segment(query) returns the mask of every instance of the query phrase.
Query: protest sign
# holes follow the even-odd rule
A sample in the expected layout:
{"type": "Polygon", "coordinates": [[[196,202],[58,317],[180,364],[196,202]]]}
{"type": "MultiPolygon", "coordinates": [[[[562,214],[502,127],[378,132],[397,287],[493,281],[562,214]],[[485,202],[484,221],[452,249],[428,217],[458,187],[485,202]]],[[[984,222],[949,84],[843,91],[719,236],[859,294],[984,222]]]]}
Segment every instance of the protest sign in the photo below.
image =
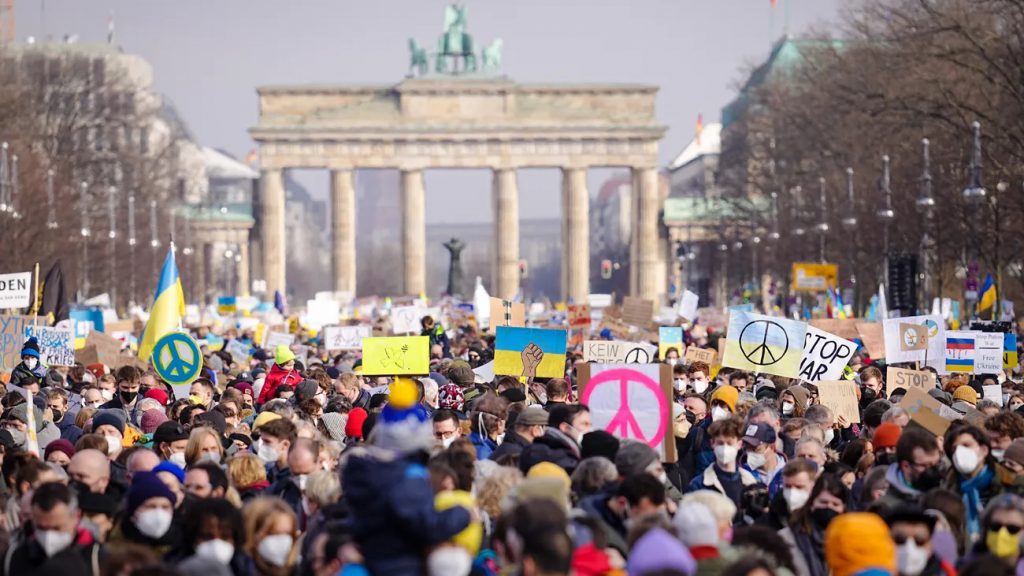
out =
{"type": "Polygon", "coordinates": [[[498,326],[495,344],[495,374],[531,377],[564,377],[567,334],[566,330],[511,327],[498,326]]]}
{"type": "Polygon", "coordinates": [[[1013,333],[1003,333],[1003,369],[1012,369],[1016,368],[1019,362],[1017,348],[1017,335],[1013,333]]]}
{"type": "Polygon", "coordinates": [[[847,380],[838,380],[836,381],[821,381],[817,382],[819,403],[829,408],[833,415],[835,423],[840,415],[849,423],[860,423],[859,405],[855,383],[847,380]]]}
{"type": "Polygon", "coordinates": [[[998,332],[979,332],[976,338],[976,347],[975,370],[975,374],[989,374],[1001,372],[1003,364],[1004,340],[1003,334],[998,332]]]}
{"type": "Polygon", "coordinates": [[[657,347],[646,343],[638,342],[612,341],[602,340],[586,340],[583,344],[584,361],[606,364],[619,364],[648,363],[654,360],[658,351],[657,347]]]}
{"type": "Polygon", "coordinates": [[[570,304],[568,307],[568,323],[571,328],[585,329],[590,327],[591,323],[591,310],[589,304],[570,304]]]}
{"type": "Polygon", "coordinates": [[[218,297],[217,310],[220,315],[231,315],[237,312],[237,303],[235,297],[218,297]]]}
{"type": "Polygon", "coordinates": [[[589,406],[593,428],[607,431],[618,438],[643,442],[658,451],[662,462],[675,462],[677,458],[672,422],[672,393],[671,367],[664,364],[635,364],[626,366],[611,364],[583,364],[579,369],[580,402],[589,406]]]}
{"type": "Polygon", "coordinates": [[[938,370],[944,370],[945,364],[946,333],[942,316],[922,315],[918,316],[887,319],[883,321],[885,348],[885,357],[888,363],[916,362],[932,366],[938,370]]]}
{"type": "Polygon", "coordinates": [[[796,377],[799,372],[807,326],[806,323],[778,317],[771,317],[745,312],[736,311],[730,313],[729,323],[722,365],[748,371],[772,374],[788,377],[796,377]]]}
{"type": "Polygon", "coordinates": [[[935,388],[935,375],[929,371],[920,371],[900,368],[889,366],[886,370],[886,396],[890,395],[896,388],[902,388],[908,390],[911,388],[916,388],[926,392],[935,388]]]}
{"type": "Polygon", "coordinates": [[[31,294],[32,276],[32,272],[23,272],[25,273],[0,274],[0,309],[25,308],[29,307],[31,294]]]}
{"type": "Polygon", "coordinates": [[[976,338],[980,333],[972,331],[947,331],[946,336],[944,356],[944,367],[946,373],[974,373],[976,356],[976,338]]]}
{"type": "Polygon", "coordinates": [[[695,362],[703,362],[709,366],[713,366],[716,364],[717,356],[717,352],[712,349],[701,348],[692,344],[686,350],[684,358],[687,364],[692,364],[695,362]]]}
{"type": "Polygon", "coordinates": [[[429,336],[398,336],[396,337],[371,337],[362,339],[363,363],[363,375],[368,376],[405,375],[426,375],[429,371],[429,336]]]}
{"type": "Polygon", "coordinates": [[[819,263],[793,263],[791,289],[796,291],[823,292],[829,288],[837,286],[838,268],[837,264],[819,263]]]}
{"type": "Polygon", "coordinates": [[[602,309],[611,306],[613,302],[613,298],[611,294],[588,294],[587,302],[593,309],[602,309]]]}
{"type": "Polygon", "coordinates": [[[699,308],[697,312],[697,322],[702,325],[711,330],[720,331],[724,330],[726,326],[726,316],[723,310],[719,308],[706,307],[704,308],[699,308]]]}
{"type": "Polygon", "coordinates": [[[306,314],[302,316],[301,321],[302,325],[315,329],[320,329],[322,326],[337,323],[340,317],[341,304],[335,300],[322,300],[307,300],[306,314]]]}
{"type": "Polygon", "coordinates": [[[232,339],[226,346],[225,350],[231,355],[234,362],[239,365],[248,365],[250,347],[236,339],[232,339]]]}
{"type": "Polygon", "coordinates": [[[490,333],[496,333],[496,328],[500,326],[521,327],[525,326],[526,309],[524,304],[501,299],[500,298],[490,297],[489,302],[490,313],[489,324],[489,329],[490,333]]]}
{"type": "Polygon", "coordinates": [[[699,301],[698,295],[686,289],[677,304],[676,312],[678,316],[685,319],[690,322],[696,321],[699,301]]]}
{"type": "Polygon", "coordinates": [[[598,326],[595,332],[598,334],[602,334],[606,329],[613,338],[621,339],[628,337],[630,332],[629,327],[620,320],[615,318],[605,318],[598,326]]]}
{"type": "Polygon", "coordinates": [[[372,337],[372,330],[370,326],[362,325],[357,326],[327,326],[323,329],[322,338],[323,343],[326,349],[330,351],[349,350],[355,350],[361,348],[362,344],[362,338],[372,337]]]}
{"type": "Polygon", "coordinates": [[[803,356],[800,365],[799,378],[809,382],[830,381],[839,380],[845,368],[857,347],[854,343],[819,329],[808,325],[804,341],[803,356]]]}
{"type": "Polygon", "coordinates": [[[659,347],[658,351],[660,359],[664,360],[668,350],[673,349],[677,351],[678,357],[682,357],[684,352],[682,327],[660,327],[658,337],[659,343],[659,347]]]}
{"type": "Polygon", "coordinates": [[[54,327],[36,326],[29,325],[24,328],[24,340],[33,337],[37,338],[40,349],[41,363],[47,366],[72,366],[75,360],[72,333],[70,329],[63,329],[54,327]]]}
{"type": "Polygon", "coordinates": [[[170,332],[159,339],[154,345],[151,359],[154,369],[161,378],[173,386],[188,385],[196,379],[201,372],[203,364],[203,357],[198,343],[188,334],[181,332],[170,332]]]}
{"type": "Polygon", "coordinates": [[[983,390],[983,399],[994,402],[1001,407],[1003,405],[1002,388],[998,383],[993,385],[986,385],[982,386],[983,390]]]}
{"type": "Polygon", "coordinates": [[[875,359],[881,359],[885,357],[885,344],[883,327],[881,323],[870,322],[856,322],[855,325],[858,336],[865,350],[870,358],[875,359]]]}
{"type": "Polygon", "coordinates": [[[484,383],[492,383],[494,380],[494,361],[492,361],[477,367],[473,371],[475,375],[475,380],[480,380],[484,383]]]}
{"type": "Polygon", "coordinates": [[[627,324],[643,328],[648,327],[651,323],[654,313],[654,304],[653,300],[644,299],[626,296],[624,300],[622,314],[622,320],[627,324]]]}
{"type": "Polygon", "coordinates": [[[950,420],[939,415],[939,410],[943,405],[919,388],[911,387],[898,405],[907,410],[911,417],[911,421],[922,427],[937,436],[942,437],[951,424],[950,420]]]}
{"type": "Polygon", "coordinates": [[[393,307],[390,312],[390,317],[392,328],[392,332],[397,335],[406,334],[419,334],[422,328],[420,322],[421,317],[420,309],[415,306],[393,307]]]}
{"type": "MultiPolygon", "coordinates": [[[[86,348],[92,347],[95,349],[96,361],[87,363],[83,361],[83,364],[96,363],[101,363],[111,367],[118,367],[122,361],[121,352],[123,345],[122,341],[118,339],[101,332],[93,331],[86,338],[86,348]]],[[[76,359],[79,357],[76,351],[76,359]]]]}
{"type": "Polygon", "coordinates": [[[287,332],[267,331],[265,338],[265,343],[263,347],[269,350],[274,350],[279,345],[289,346],[293,343],[295,338],[293,334],[287,332]]]}
{"type": "Polygon", "coordinates": [[[809,325],[848,340],[853,340],[860,337],[856,327],[858,321],[854,319],[817,318],[809,320],[809,325]]]}

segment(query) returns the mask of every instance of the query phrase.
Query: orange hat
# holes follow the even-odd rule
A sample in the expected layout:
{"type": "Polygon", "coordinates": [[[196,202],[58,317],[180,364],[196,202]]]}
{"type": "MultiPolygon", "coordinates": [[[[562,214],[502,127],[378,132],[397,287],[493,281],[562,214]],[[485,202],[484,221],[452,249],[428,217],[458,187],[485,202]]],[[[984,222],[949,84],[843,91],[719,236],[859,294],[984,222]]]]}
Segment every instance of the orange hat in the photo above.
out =
{"type": "Polygon", "coordinates": [[[964,401],[972,405],[976,405],[977,401],[977,391],[969,385],[961,385],[955,389],[953,396],[955,400],[959,400],[964,401]]]}
{"type": "Polygon", "coordinates": [[[884,422],[875,430],[871,440],[872,444],[875,449],[884,448],[894,448],[896,445],[902,433],[902,428],[893,422],[884,422]]]}
{"type": "Polygon", "coordinates": [[[716,389],[713,393],[711,399],[712,402],[718,400],[724,403],[729,407],[731,412],[735,413],[736,409],[736,402],[738,401],[739,393],[738,389],[730,385],[724,385],[716,389]]]}
{"type": "Polygon", "coordinates": [[[825,551],[826,561],[834,576],[850,576],[869,569],[882,569],[891,574],[896,574],[896,548],[887,525],[877,514],[861,512],[840,514],[828,526],[825,536],[825,551]]]}

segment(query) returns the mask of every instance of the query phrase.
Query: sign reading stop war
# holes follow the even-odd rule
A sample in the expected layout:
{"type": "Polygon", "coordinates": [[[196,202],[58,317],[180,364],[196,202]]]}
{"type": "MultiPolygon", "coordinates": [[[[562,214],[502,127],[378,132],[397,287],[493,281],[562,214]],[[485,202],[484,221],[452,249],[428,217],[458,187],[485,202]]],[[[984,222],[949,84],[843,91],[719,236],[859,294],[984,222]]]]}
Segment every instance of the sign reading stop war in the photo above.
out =
{"type": "Polygon", "coordinates": [[[858,347],[852,342],[811,326],[807,326],[804,342],[803,356],[800,366],[799,378],[809,382],[832,381],[841,379],[844,368],[858,347]]]}
{"type": "Polygon", "coordinates": [[[897,388],[902,388],[906,390],[913,388],[919,389],[926,392],[935,388],[935,375],[929,371],[921,371],[892,367],[887,367],[886,374],[886,394],[889,395],[897,388]]]}
{"type": "Polygon", "coordinates": [[[664,364],[623,365],[619,364],[582,364],[579,369],[580,402],[589,406],[594,429],[602,429],[619,438],[643,442],[658,451],[662,462],[675,462],[677,458],[672,423],[672,392],[671,367],[664,364]]]}
{"type": "Polygon", "coordinates": [[[643,364],[648,363],[655,359],[658,351],[657,347],[649,344],[636,342],[593,340],[586,340],[583,346],[584,361],[611,364],[643,364]]]}

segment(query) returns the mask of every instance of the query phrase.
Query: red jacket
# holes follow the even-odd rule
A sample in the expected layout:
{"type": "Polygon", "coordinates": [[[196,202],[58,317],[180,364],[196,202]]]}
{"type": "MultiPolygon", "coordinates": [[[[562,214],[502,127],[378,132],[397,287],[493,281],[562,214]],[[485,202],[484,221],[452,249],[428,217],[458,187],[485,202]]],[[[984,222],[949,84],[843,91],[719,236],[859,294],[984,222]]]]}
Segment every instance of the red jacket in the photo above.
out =
{"type": "Polygon", "coordinates": [[[263,387],[257,400],[257,404],[262,405],[273,399],[275,390],[282,384],[288,385],[294,389],[303,379],[301,375],[294,370],[285,370],[278,365],[274,364],[267,375],[263,387]]]}

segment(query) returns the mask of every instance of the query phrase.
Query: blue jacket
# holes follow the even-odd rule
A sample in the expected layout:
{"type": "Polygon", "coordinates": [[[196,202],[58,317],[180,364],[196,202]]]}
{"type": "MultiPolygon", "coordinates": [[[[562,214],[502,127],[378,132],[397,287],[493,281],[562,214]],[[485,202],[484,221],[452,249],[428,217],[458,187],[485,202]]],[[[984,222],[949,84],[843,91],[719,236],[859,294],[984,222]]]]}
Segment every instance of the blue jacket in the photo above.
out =
{"type": "Polygon", "coordinates": [[[492,453],[498,448],[498,444],[489,438],[484,436],[476,432],[472,432],[468,438],[472,443],[476,450],[476,454],[477,460],[485,460],[489,459],[492,453]]]}
{"type": "Polygon", "coordinates": [[[425,574],[424,558],[428,549],[451,538],[469,525],[470,516],[466,508],[456,507],[441,512],[434,509],[434,494],[430,485],[428,472],[417,456],[407,456],[388,459],[376,457],[370,450],[360,449],[351,455],[345,470],[342,491],[351,511],[352,531],[366,561],[366,566],[374,576],[425,574]]]}

